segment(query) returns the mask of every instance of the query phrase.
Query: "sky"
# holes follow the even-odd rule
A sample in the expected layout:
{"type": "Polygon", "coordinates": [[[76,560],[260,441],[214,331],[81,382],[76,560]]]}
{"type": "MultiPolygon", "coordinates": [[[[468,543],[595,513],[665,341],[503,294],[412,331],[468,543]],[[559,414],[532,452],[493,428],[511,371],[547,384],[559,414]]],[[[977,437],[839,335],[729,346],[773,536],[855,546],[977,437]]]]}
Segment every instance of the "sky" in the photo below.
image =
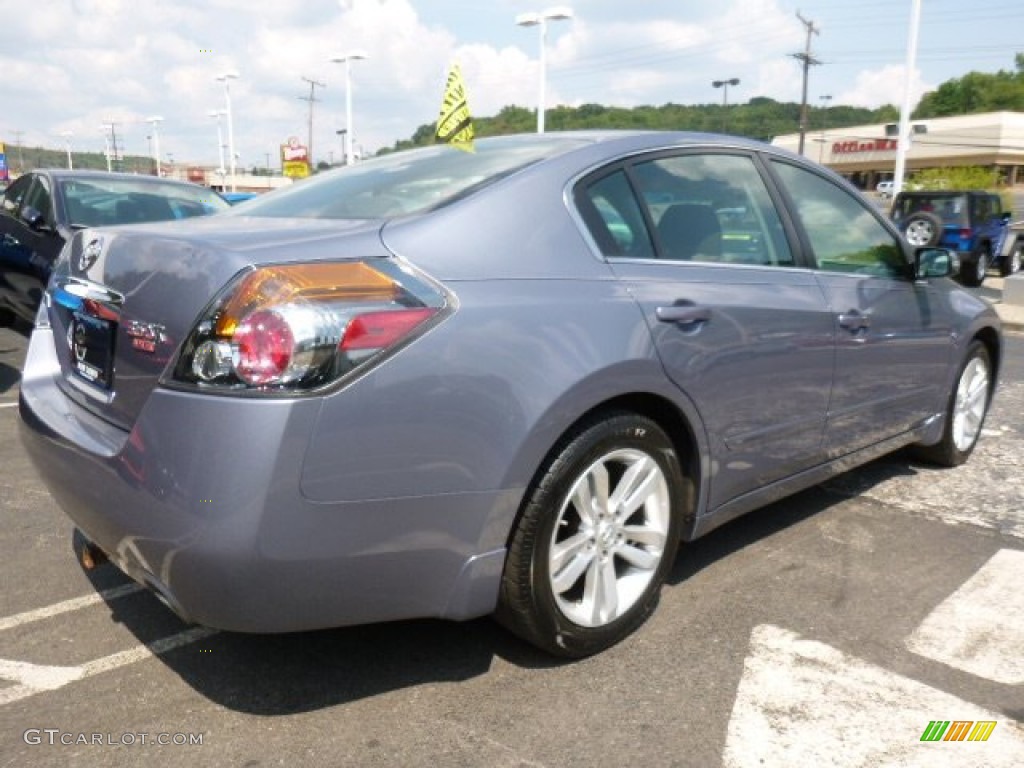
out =
{"type": "MultiPolygon", "coordinates": [[[[546,49],[548,106],[593,103],[615,106],[721,103],[723,92],[710,86],[713,80],[740,79],[728,92],[729,104],[760,97],[800,102],[802,65],[790,55],[805,50],[808,30],[796,14],[814,23],[810,49],[821,64],[810,69],[808,103],[870,107],[902,103],[912,0],[575,0],[550,5],[529,0],[0,0],[0,142],[99,152],[104,150],[104,124],[114,123],[118,142],[127,154],[152,154],[153,129],[147,118],[161,116],[157,131],[161,160],[215,166],[218,161],[217,119],[209,114],[226,108],[227,97],[219,73],[238,72],[229,89],[238,166],[278,167],[279,146],[293,136],[307,142],[311,79],[325,85],[315,87],[313,159],[339,162],[343,152],[337,131],[346,128],[345,66],[329,59],[360,50],[367,58],[351,62],[352,128],[356,149],[372,155],[438,118],[448,66],[460,63],[473,116],[493,116],[506,104],[535,109],[538,100],[540,29],[515,25],[516,15],[564,5],[573,11],[573,19],[549,22],[546,49]]],[[[913,102],[945,81],[972,71],[1014,70],[1016,53],[1024,51],[1024,3],[1019,0],[923,0],[918,55],[911,81],[913,102]]]]}

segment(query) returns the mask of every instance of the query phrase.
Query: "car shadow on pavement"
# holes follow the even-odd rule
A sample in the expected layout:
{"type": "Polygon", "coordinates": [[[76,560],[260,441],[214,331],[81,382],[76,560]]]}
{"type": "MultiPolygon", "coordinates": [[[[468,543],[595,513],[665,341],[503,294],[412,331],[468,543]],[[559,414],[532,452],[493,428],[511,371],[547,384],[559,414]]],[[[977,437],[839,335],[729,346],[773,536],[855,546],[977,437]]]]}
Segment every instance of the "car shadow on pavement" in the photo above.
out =
{"type": "Polygon", "coordinates": [[[819,515],[844,501],[894,477],[918,474],[915,466],[920,466],[909,451],[897,451],[803,491],[752,511],[726,524],[695,541],[682,544],[674,566],[667,580],[668,585],[679,584],[713,563],[720,561],[751,545],[764,540],[806,520],[819,515]]]}
{"type": "MultiPolygon", "coordinates": [[[[341,705],[389,692],[431,684],[463,681],[488,673],[496,656],[528,668],[557,666],[563,663],[519,641],[488,618],[461,623],[438,620],[419,620],[287,634],[265,635],[219,632],[156,657],[202,696],[233,711],[269,716],[296,714],[341,705]]],[[[112,621],[127,628],[142,643],[151,643],[190,629],[152,594],[145,590],[107,601],[112,621]]],[[[132,583],[110,563],[85,573],[98,593],[132,583]]]]}
{"type": "MultiPolygon", "coordinates": [[[[269,716],[295,714],[339,705],[394,691],[433,683],[465,681],[488,673],[496,657],[526,669],[552,668],[572,662],[552,657],[517,639],[488,618],[462,623],[434,620],[421,620],[279,635],[249,635],[224,631],[160,655],[159,659],[201,695],[222,706],[239,712],[269,716]]],[[[695,542],[683,546],[668,579],[667,591],[710,565],[841,503],[847,497],[819,486],[763,508],[722,527],[695,542]]],[[[108,601],[112,620],[125,626],[144,644],[188,628],[151,594],[143,590],[129,597],[108,601]]],[[[854,471],[858,484],[880,482],[889,477],[915,471],[899,454],[854,471]]],[[[129,583],[127,578],[109,563],[86,573],[98,592],[129,583]]]]}
{"type": "MultiPolygon", "coordinates": [[[[20,384],[21,373],[19,369],[0,361],[0,394],[4,394],[9,392],[20,384]]],[[[5,350],[0,349],[0,355],[4,354],[5,350]]]]}
{"type": "MultiPolygon", "coordinates": [[[[25,353],[25,342],[5,335],[3,343],[0,347],[0,395],[10,392],[20,384],[22,367],[25,353]]],[[[27,340],[32,333],[32,325],[16,318],[11,322],[6,323],[4,327],[23,337],[27,340]]]]}

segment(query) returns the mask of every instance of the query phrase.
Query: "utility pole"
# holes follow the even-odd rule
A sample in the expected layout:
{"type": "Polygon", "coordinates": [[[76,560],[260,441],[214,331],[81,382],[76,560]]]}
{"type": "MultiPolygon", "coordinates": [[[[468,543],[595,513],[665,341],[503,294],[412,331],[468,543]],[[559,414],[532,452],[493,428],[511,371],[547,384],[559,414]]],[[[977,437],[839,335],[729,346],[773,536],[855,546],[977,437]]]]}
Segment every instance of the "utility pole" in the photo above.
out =
{"type": "Polygon", "coordinates": [[[21,141],[24,131],[18,130],[12,131],[15,138],[19,153],[19,174],[24,173],[25,172],[25,168],[23,152],[23,146],[21,141]]]}
{"type": "Polygon", "coordinates": [[[102,124],[105,130],[109,129],[109,148],[107,152],[107,167],[108,171],[113,170],[112,160],[117,161],[116,170],[122,170],[119,163],[119,159],[116,131],[116,123],[112,121],[107,121],[102,124]]]}
{"type": "Polygon", "coordinates": [[[808,125],[808,79],[810,66],[823,63],[812,55],[811,48],[812,35],[820,35],[820,29],[816,27],[813,21],[804,18],[799,11],[795,15],[805,27],[807,33],[805,49],[802,53],[789,54],[794,58],[801,62],[803,66],[802,97],[799,124],[799,135],[798,154],[802,155],[804,151],[805,137],[808,125]]]}
{"type": "Polygon", "coordinates": [[[296,98],[309,102],[307,154],[311,172],[314,168],[313,149],[313,131],[314,103],[319,100],[315,98],[315,87],[326,87],[326,84],[303,76],[301,79],[310,84],[310,92],[308,97],[301,96],[296,98]]]}

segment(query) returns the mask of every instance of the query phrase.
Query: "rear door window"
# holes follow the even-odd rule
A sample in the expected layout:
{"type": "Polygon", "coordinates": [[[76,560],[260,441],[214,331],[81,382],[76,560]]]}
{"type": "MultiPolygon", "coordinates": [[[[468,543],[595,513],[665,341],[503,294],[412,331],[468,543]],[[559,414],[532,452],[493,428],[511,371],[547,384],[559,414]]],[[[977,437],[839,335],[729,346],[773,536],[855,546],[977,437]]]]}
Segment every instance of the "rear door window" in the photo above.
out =
{"type": "Polygon", "coordinates": [[[639,195],[654,226],[660,257],[673,260],[782,266],[793,265],[793,257],[783,233],[781,222],[753,160],[749,156],[711,153],[690,153],[638,163],[632,169],[639,195]]]}
{"type": "Polygon", "coordinates": [[[693,152],[634,162],[587,183],[577,196],[583,216],[602,253],[609,257],[778,266],[793,266],[794,260],[778,214],[751,156],[693,152]]]}

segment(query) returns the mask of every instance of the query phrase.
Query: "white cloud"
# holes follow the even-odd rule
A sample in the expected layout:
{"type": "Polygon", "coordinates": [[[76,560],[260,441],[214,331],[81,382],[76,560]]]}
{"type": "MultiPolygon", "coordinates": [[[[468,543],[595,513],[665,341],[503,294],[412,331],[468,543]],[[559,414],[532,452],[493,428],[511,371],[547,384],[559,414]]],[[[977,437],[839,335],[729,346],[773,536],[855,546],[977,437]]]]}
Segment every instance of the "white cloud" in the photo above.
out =
{"type": "MultiPolygon", "coordinates": [[[[853,87],[836,94],[833,103],[870,108],[876,108],[885,104],[900,105],[903,100],[906,67],[893,65],[874,70],[866,70],[858,73],[853,87]]],[[[925,92],[935,88],[923,82],[920,71],[915,69],[911,84],[911,103],[916,104],[925,92]]]]}

